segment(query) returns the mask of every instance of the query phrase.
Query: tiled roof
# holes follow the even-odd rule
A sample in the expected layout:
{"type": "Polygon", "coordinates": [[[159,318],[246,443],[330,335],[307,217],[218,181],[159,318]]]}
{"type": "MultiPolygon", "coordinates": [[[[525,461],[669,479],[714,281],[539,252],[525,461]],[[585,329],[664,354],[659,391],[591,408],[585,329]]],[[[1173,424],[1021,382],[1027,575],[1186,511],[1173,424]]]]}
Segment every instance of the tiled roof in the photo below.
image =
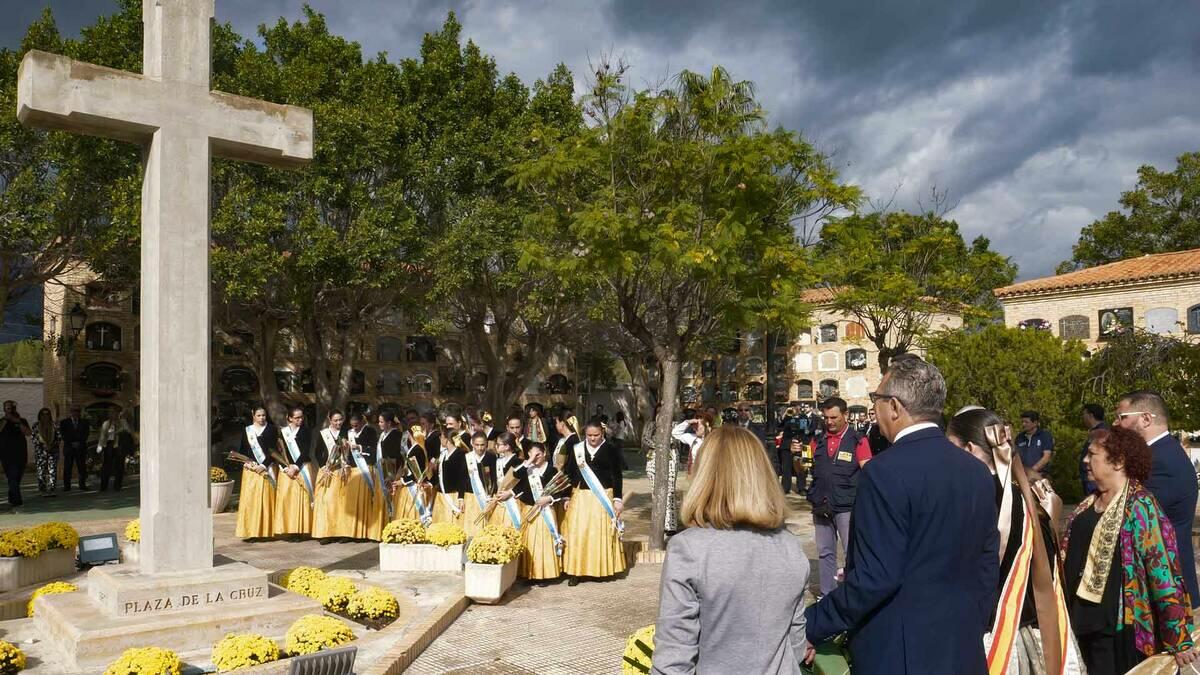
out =
{"type": "Polygon", "coordinates": [[[997,299],[1045,292],[1092,288],[1132,282],[1200,277],[1200,248],[1184,251],[1142,256],[1059,275],[1030,280],[993,290],[997,299]]]}
{"type": "Polygon", "coordinates": [[[802,296],[802,301],[809,304],[820,305],[830,303],[835,299],[835,289],[823,288],[806,289],[802,296]]]}

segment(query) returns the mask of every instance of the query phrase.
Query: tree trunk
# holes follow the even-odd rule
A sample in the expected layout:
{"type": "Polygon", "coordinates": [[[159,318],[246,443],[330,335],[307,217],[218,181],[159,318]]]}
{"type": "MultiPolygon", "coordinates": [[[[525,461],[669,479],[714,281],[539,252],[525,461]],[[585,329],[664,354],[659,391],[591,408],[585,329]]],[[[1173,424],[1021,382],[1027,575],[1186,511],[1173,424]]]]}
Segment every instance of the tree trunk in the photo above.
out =
{"type": "Polygon", "coordinates": [[[329,410],[335,409],[344,411],[348,401],[353,372],[358,353],[358,343],[352,334],[353,328],[340,329],[336,327],[326,327],[319,324],[317,319],[310,317],[302,321],[302,331],[304,335],[306,350],[310,359],[318,417],[323,418],[329,410]],[[327,355],[331,352],[330,345],[335,340],[339,357],[336,362],[337,371],[331,379],[329,372],[331,361],[327,355]]]}
{"type": "Polygon", "coordinates": [[[656,419],[654,465],[656,477],[652,497],[651,521],[649,543],[651,550],[662,550],[665,545],[665,517],[667,505],[668,485],[667,481],[670,453],[673,452],[671,434],[679,385],[681,366],[681,360],[678,355],[672,354],[660,360],[660,369],[662,376],[660,395],[661,404],[656,419]]]}
{"type": "Polygon", "coordinates": [[[654,413],[654,409],[658,402],[657,382],[650,382],[649,371],[644,364],[644,358],[639,355],[622,355],[621,357],[631,378],[632,390],[636,411],[636,415],[631,416],[631,422],[634,428],[634,438],[643,439],[644,428],[654,413]]]}
{"type": "Polygon", "coordinates": [[[258,335],[251,350],[253,355],[255,368],[258,374],[260,397],[270,419],[282,427],[286,422],[287,412],[274,377],[274,368],[281,321],[273,317],[264,317],[259,319],[256,326],[258,335]]]}

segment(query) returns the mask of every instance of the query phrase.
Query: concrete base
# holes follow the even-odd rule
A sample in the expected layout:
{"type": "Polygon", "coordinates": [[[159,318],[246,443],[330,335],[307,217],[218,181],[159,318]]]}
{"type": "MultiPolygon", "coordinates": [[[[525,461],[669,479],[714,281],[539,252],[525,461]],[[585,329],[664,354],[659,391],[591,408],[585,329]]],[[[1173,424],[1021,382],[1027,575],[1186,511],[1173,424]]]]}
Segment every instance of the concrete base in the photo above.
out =
{"type": "Polygon", "coordinates": [[[104,612],[113,617],[137,615],[149,616],[244,604],[267,598],[268,590],[267,573],[245,563],[228,562],[204,571],[190,571],[143,576],[136,565],[109,565],[92,568],[88,575],[88,594],[104,612]]]}
{"type": "Polygon", "coordinates": [[[182,612],[163,612],[114,617],[107,615],[92,598],[82,592],[39,597],[34,620],[38,635],[51,644],[68,672],[98,672],[128,648],[154,646],[173,650],[185,660],[206,662],[212,646],[229,633],[252,632],[282,641],[288,627],[302,615],[323,612],[320,603],[271,585],[267,597],[242,603],[209,606],[182,612]]]}

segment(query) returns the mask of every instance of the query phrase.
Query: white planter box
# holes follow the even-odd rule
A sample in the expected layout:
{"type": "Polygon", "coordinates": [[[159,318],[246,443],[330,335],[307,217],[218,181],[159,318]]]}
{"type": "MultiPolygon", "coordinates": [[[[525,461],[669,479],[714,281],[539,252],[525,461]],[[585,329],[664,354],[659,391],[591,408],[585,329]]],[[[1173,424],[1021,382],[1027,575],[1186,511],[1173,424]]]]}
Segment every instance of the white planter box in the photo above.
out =
{"type": "Polygon", "coordinates": [[[7,591],[70,575],[75,572],[75,549],[52,549],[34,558],[10,557],[0,558],[0,592],[7,591]]]}
{"type": "Polygon", "coordinates": [[[446,572],[460,572],[463,568],[463,544],[453,545],[446,548],[431,544],[398,544],[380,543],[380,571],[446,572]]]}
{"type": "Polygon", "coordinates": [[[216,514],[224,512],[228,505],[232,497],[234,481],[230,480],[225,482],[217,483],[210,483],[210,498],[212,513],[216,514]]]}
{"type": "Polygon", "coordinates": [[[122,564],[128,564],[137,565],[140,560],[140,546],[139,542],[125,540],[121,542],[120,546],[121,560],[122,564]]]}
{"type": "Polygon", "coordinates": [[[482,564],[467,562],[465,566],[464,576],[465,590],[464,594],[476,602],[491,604],[499,601],[514,582],[517,575],[518,559],[514,559],[504,565],[492,564],[482,564]]]}

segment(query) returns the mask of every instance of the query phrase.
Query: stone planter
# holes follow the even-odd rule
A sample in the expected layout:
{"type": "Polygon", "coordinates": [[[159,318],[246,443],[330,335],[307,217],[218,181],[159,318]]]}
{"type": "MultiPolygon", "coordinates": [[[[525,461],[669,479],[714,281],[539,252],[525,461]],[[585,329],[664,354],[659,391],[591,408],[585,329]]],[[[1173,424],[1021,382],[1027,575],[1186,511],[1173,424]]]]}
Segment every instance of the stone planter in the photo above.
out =
{"type": "Polygon", "coordinates": [[[232,497],[234,481],[230,480],[225,482],[215,483],[210,483],[210,498],[212,513],[215,514],[222,513],[227,508],[232,497]]]}
{"type": "Polygon", "coordinates": [[[75,549],[51,549],[34,558],[10,557],[0,558],[0,592],[7,591],[70,575],[75,572],[75,549]]]}
{"type": "Polygon", "coordinates": [[[140,546],[139,542],[126,540],[121,542],[120,546],[121,562],[124,564],[138,565],[140,558],[140,546]]]}
{"type": "Polygon", "coordinates": [[[496,564],[483,564],[467,562],[465,566],[464,577],[465,590],[464,594],[476,602],[488,604],[498,602],[515,581],[517,575],[518,559],[514,559],[502,565],[496,564]]]}
{"type": "Polygon", "coordinates": [[[444,572],[460,572],[463,568],[463,544],[455,545],[444,548],[431,544],[398,544],[380,543],[380,571],[444,572]]]}

